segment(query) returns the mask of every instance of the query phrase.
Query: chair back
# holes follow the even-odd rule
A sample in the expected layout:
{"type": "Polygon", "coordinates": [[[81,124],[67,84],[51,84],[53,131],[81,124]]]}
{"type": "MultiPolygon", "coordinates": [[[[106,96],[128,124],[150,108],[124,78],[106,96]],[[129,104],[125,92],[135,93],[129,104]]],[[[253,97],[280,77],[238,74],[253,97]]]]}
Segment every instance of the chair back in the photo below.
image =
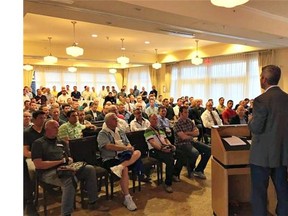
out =
{"type": "Polygon", "coordinates": [[[145,131],[143,130],[139,131],[127,132],[126,135],[129,140],[131,144],[135,149],[140,151],[141,153],[141,157],[147,157],[149,149],[148,150],[148,145],[144,136],[145,131]]]}
{"type": "Polygon", "coordinates": [[[75,162],[80,161],[84,161],[91,165],[99,165],[97,164],[96,147],[96,135],[92,135],[94,136],[89,136],[81,138],[70,140],[69,141],[69,146],[71,155],[74,161],[75,162]]]}
{"type": "Polygon", "coordinates": [[[98,128],[102,128],[103,124],[104,124],[104,120],[100,120],[102,121],[92,121],[90,122],[98,128]]]}

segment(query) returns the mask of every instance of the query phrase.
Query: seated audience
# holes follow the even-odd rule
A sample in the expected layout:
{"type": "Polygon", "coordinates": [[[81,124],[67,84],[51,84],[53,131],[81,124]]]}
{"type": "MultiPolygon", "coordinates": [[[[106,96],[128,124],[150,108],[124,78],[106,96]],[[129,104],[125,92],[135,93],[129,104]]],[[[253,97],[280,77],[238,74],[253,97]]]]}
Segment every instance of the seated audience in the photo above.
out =
{"type": "Polygon", "coordinates": [[[246,111],[244,107],[245,106],[239,105],[237,108],[236,112],[236,116],[232,117],[230,121],[230,124],[247,124],[248,122],[248,117],[245,113],[246,111]]]}
{"type": "Polygon", "coordinates": [[[169,103],[169,102],[168,98],[164,98],[166,99],[163,99],[163,105],[166,109],[167,113],[166,111],[166,118],[168,118],[170,120],[176,120],[177,118],[175,116],[173,108],[169,103]]]}
{"type": "MultiPolygon", "coordinates": [[[[135,105],[135,109],[137,109],[141,110],[142,114],[142,117],[146,119],[148,119],[148,116],[144,111],[141,103],[136,103],[135,105]]],[[[129,124],[135,117],[133,113],[132,113],[128,121],[129,124]]]]}
{"type": "MultiPolygon", "coordinates": [[[[129,124],[121,117],[119,115],[118,110],[116,105],[110,105],[108,109],[108,113],[113,113],[117,116],[118,120],[117,123],[117,127],[125,132],[129,132],[130,130],[129,124]]],[[[102,128],[106,128],[107,127],[105,123],[105,121],[102,127],[102,128]]]]}
{"type": "Polygon", "coordinates": [[[57,140],[57,136],[59,124],[53,120],[48,120],[45,125],[45,135],[33,142],[32,147],[32,159],[34,163],[36,168],[41,173],[41,177],[44,182],[61,187],[62,191],[61,211],[63,215],[67,216],[72,214],[74,210],[74,203],[75,195],[77,187],[77,181],[81,180],[85,181],[85,185],[89,201],[88,208],[92,210],[96,209],[102,211],[108,211],[109,208],[101,206],[96,202],[98,198],[97,180],[95,168],[91,165],[87,165],[80,170],[74,174],[76,176],[63,176],[59,177],[57,173],[57,168],[64,166],[73,162],[73,160],[70,156],[67,144],[63,141],[57,140]]]}
{"type": "Polygon", "coordinates": [[[163,130],[169,138],[171,135],[170,122],[168,118],[166,118],[166,115],[167,111],[165,107],[163,106],[159,106],[158,109],[158,114],[159,112],[158,119],[158,123],[159,129],[163,130]]]}
{"type": "Polygon", "coordinates": [[[112,104],[116,104],[116,99],[113,95],[112,92],[109,92],[107,96],[106,96],[104,100],[104,104],[102,105],[105,105],[109,100],[112,104]]]}
{"type": "Polygon", "coordinates": [[[23,112],[28,111],[29,113],[30,109],[30,98],[29,100],[25,100],[24,103],[23,112]]]}
{"type": "Polygon", "coordinates": [[[151,123],[150,127],[146,129],[144,135],[146,140],[148,144],[149,152],[149,156],[150,156],[159,160],[164,163],[166,164],[165,169],[166,177],[165,181],[164,188],[166,192],[171,193],[173,192],[172,185],[172,181],[180,181],[178,176],[177,175],[173,175],[174,173],[174,161],[173,152],[177,151],[176,150],[176,147],[170,143],[168,139],[167,139],[164,131],[158,128],[158,118],[156,114],[153,114],[149,116],[150,123],[151,123]]]}
{"type": "Polygon", "coordinates": [[[77,86],[73,86],[73,91],[71,93],[71,97],[73,101],[80,101],[81,97],[81,93],[78,91],[77,86]]]}
{"type": "Polygon", "coordinates": [[[135,131],[146,130],[150,125],[150,124],[149,120],[146,119],[142,117],[142,113],[140,109],[135,109],[133,113],[135,117],[130,123],[130,129],[131,131],[135,131]]]}
{"type": "Polygon", "coordinates": [[[89,114],[92,115],[93,119],[94,120],[96,121],[99,114],[100,116],[101,112],[98,111],[98,104],[93,102],[91,105],[90,109],[89,110],[89,111],[85,112],[85,114],[89,114]]]}
{"type": "Polygon", "coordinates": [[[72,102],[72,99],[70,95],[68,95],[66,89],[63,89],[61,92],[61,96],[60,94],[57,98],[57,102],[61,105],[67,103],[68,103],[68,99],[70,98],[72,102]]]}
{"type": "Polygon", "coordinates": [[[30,105],[30,110],[29,111],[32,115],[33,112],[38,110],[38,106],[35,101],[34,102],[31,98],[30,105]]]}
{"type": "Polygon", "coordinates": [[[187,162],[188,175],[190,178],[192,173],[194,176],[202,179],[206,179],[204,172],[205,169],[211,155],[211,147],[203,143],[194,141],[194,137],[197,137],[199,134],[199,130],[195,125],[188,117],[188,111],[187,107],[182,106],[179,110],[180,115],[178,120],[174,126],[175,144],[177,148],[177,152],[182,155],[182,166],[187,162]],[[201,159],[196,167],[196,161],[200,153],[201,159]]]}
{"type": "Polygon", "coordinates": [[[101,113],[97,116],[96,120],[99,121],[104,121],[105,116],[108,112],[109,107],[111,106],[106,103],[103,108],[101,113]]]}
{"type": "Polygon", "coordinates": [[[178,98],[177,101],[176,105],[173,107],[174,112],[176,120],[177,119],[179,118],[179,109],[182,105],[183,107],[183,102],[182,98],[178,98]]]}
{"type": "MultiPolygon", "coordinates": [[[[222,121],[219,116],[217,112],[214,110],[213,109],[213,104],[211,102],[207,102],[206,105],[206,110],[202,113],[201,117],[203,124],[203,126],[207,129],[211,129],[212,126],[217,125],[222,125],[222,121]]],[[[207,133],[207,130],[206,131],[207,133]]]]}
{"type": "Polygon", "coordinates": [[[71,106],[68,104],[66,103],[61,105],[62,109],[61,114],[60,112],[60,116],[59,118],[64,121],[67,122],[68,120],[67,113],[71,110],[71,106]]]}
{"type": "Polygon", "coordinates": [[[124,200],[123,204],[127,207],[128,210],[133,211],[137,209],[137,207],[132,198],[129,192],[129,180],[128,169],[132,169],[134,164],[139,160],[141,156],[141,152],[138,150],[134,150],[134,147],[130,144],[128,139],[124,131],[120,130],[117,126],[118,119],[115,113],[108,113],[105,117],[105,123],[107,127],[102,129],[99,133],[97,137],[98,144],[103,162],[103,167],[107,169],[107,170],[111,169],[114,174],[120,178],[120,184],[122,192],[124,196],[124,200]],[[123,152],[124,151],[130,151],[131,155],[130,159],[121,161],[119,159],[117,156],[119,152],[123,152]]]}
{"type": "Polygon", "coordinates": [[[202,113],[206,110],[201,106],[202,100],[200,99],[195,99],[192,101],[193,103],[189,109],[189,119],[194,120],[194,122],[199,131],[198,140],[199,142],[203,136],[205,140],[205,143],[208,143],[208,140],[206,136],[203,135],[205,134],[201,117],[202,113]]]}
{"type": "Polygon", "coordinates": [[[221,116],[226,107],[224,104],[225,100],[223,97],[220,97],[218,100],[219,103],[216,108],[220,116],[221,116]]]}
{"type": "Polygon", "coordinates": [[[61,119],[60,118],[60,109],[56,107],[50,109],[50,113],[51,119],[52,119],[58,122],[59,126],[60,126],[66,122],[67,121],[65,121],[61,119]]]}
{"type": "Polygon", "coordinates": [[[28,128],[34,124],[31,122],[31,118],[32,116],[30,112],[29,111],[25,111],[24,113],[23,111],[23,125],[24,129],[28,128]]]}
{"type": "Polygon", "coordinates": [[[130,112],[125,110],[125,105],[121,104],[119,104],[118,106],[117,104],[118,112],[119,114],[123,116],[125,121],[128,123],[129,117],[130,119],[131,113],[130,112]]]}
{"type": "Polygon", "coordinates": [[[43,136],[45,131],[44,127],[44,123],[46,119],[45,117],[45,113],[42,111],[35,111],[32,115],[32,121],[33,125],[24,130],[23,148],[24,158],[23,166],[24,184],[23,189],[24,187],[24,207],[26,207],[27,213],[27,214],[32,215],[37,215],[37,213],[36,209],[34,205],[34,200],[35,178],[35,167],[31,159],[31,155],[32,143],[37,139],[43,136]]]}
{"type": "Polygon", "coordinates": [[[69,110],[67,114],[68,122],[65,123],[60,126],[58,132],[58,138],[67,142],[68,143],[70,139],[75,139],[83,137],[83,135],[82,130],[86,128],[95,129],[96,129],[96,126],[91,124],[88,124],[84,125],[80,124],[78,120],[78,116],[77,111],[73,110],[69,110]]]}
{"type": "Polygon", "coordinates": [[[149,101],[149,105],[147,108],[146,106],[145,113],[149,116],[153,114],[156,114],[157,116],[158,112],[158,108],[155,104],[155,100],[154,98],[150,98],[149,101]]]}
{"type": "Polygon", "coordinates": [[[227,106],[225,110],[223,111],[222,116],[223,124],[226,125],[230,124],[231,118],[235,116],[236,115],[236,111],[232,109],[233,105],[233,100],[228,100],[227,102],[227,106]]]}

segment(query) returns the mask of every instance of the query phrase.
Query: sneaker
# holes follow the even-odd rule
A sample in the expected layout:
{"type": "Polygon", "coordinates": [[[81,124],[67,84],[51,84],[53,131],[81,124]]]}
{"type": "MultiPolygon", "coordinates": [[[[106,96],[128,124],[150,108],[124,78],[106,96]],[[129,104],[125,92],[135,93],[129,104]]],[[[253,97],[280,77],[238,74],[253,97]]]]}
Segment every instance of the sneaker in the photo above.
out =
{"type": "Polygon", "coordinates": [[[165,184],[163,186],[166,192],[171,193],[173,193],[173,191],[172,187],[165,184]]]}
{"type": "Polygon", "coordinates": [[[178,176],[174,176],[174,174],[172,178],[174,182],[180,182],[180,180],[178,176]]]}
{"type": "Polygon", "coordinates": [[[120,178],[122,177],[122,169],[119,165],[115,165],[117,166],[110,167],[111,171],[120,178]]]}
{"type": "Polygon", "coordinates": [[[133,202],[135,201],[133,201],[131,196],[127,197],[126,196],[123,204],[127,207],[126,208],[131,211],[135,211],[137,208],[136,204],[133,202]]]}
{"type": "Polygon", "coordinates": [[[91,210],[105,211],[109,211],[110,209],[110,208],[106,206],[100,205],[96,202],[97,203],[89,204],[88,205],[88,209],[91,210]]]}
{"type": "Polygon", "coordinates": [[[206,178],[205,174],[199,171],[199,172],[194,171],[193,174],[194,177],[197,177],[202,179],[206,179],[206,178]]]}

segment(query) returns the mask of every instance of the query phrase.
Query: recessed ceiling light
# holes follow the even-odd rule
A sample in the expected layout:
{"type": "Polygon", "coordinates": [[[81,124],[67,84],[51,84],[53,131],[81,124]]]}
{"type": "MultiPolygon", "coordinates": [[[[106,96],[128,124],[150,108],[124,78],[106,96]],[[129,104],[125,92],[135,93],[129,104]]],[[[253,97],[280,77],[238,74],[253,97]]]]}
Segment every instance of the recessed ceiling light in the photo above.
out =
{"type": "Polygon", "coordinates": [[[95,38],[98,37],[98,36],[99,35],[95,34],[90,35],[95,38]]]}
{"type": "Polygon", "coordinates": [[[147,44],[150,44],[150,41],[146,41],[143,43],[147,44]]]}

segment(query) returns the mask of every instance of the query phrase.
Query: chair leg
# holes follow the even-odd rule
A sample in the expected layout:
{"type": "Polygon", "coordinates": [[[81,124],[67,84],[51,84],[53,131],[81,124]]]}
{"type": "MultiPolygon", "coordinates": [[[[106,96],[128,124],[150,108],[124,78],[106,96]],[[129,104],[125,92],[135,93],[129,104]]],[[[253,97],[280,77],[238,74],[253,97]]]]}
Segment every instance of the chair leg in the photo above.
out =
{"type": "Polygon", "coordinates": [[[44,211],[44,215],[47,216],[48,215],[47,210],[47,189],[45,183],[44,184],[42,188],[43,188],[43,201],[44,211]]]}
{"type": "Polygon", "coordinates": [[[162,162],[159,162],[157,165],[157,182],[159,186],[163,181],[163,173],[162,166],[162,162]]]}
{"type": "Polygon", "coordinates": [[[136,176],[135,172],[132,172],[132,179],[133,189],[133,193],[135,193],[135,183],[137,175],[136,176]]]}
{"type": "Polygon", "coordinates": [[[141,189],[141,178],[139,174],[138,175],[138,190],[140,193],[141,189]]]}
{"type": "Polygon", "coordinates": [[[104,175],[106,176],[104,177],[105,179],[105,185],[106,197],[107,201],[109,198],[109,194],[108,181],[109,177],[108,173],[104,175]]]}
{"type": "Polygon", "coordinates": [[[34,203],[35,207],[37,208],[38,207],[39,197],[39,181],[37,177],[36,176],[35,188],[34,203]]]}
{"type": "Polygon", "coordinates": [[[110,194],[111,198],[112,201],[113,197],[113,195],[114,191],[113,193],[114,188],[114,184],[113,186],[114,182],[113,175],[114,174],[110,173],[110,186],[111,196],[110,194]]]}

